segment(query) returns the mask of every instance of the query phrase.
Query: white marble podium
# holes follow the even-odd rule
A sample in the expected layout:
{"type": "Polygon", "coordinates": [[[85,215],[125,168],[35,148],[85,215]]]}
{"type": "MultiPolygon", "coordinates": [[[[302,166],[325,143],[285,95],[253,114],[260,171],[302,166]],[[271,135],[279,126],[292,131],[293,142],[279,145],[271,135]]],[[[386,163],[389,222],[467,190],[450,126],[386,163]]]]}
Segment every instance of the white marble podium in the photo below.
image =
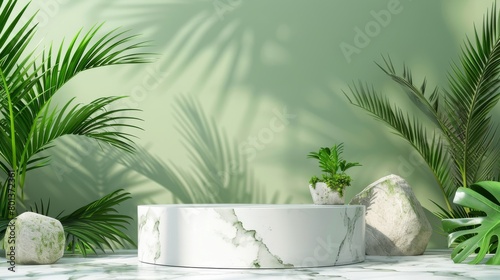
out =
{"type": "Polygon", "coordinates": [[[237,204],[179,204],[175,205],[138,205],[138,260],[145,263],[175,266],[209,268],[283,268],[316,267],[350,264],[365,261],[365,207],[356,205],[293,205],[237,204]]]}

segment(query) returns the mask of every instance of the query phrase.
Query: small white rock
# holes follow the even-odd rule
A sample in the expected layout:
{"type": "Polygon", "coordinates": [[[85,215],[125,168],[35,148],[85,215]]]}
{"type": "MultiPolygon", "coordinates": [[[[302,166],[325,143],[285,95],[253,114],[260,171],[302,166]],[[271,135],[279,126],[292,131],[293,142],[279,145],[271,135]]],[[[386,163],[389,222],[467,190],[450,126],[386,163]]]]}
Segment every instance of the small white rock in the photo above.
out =
{"type": "Polygon", "coordinates": [[[25,212],[14,219],[9,223],[4,240],[4,245],[7,253],[12,252],[10,248],[15,247],[14,256],[16,264],[52,264],[59,260],[64,255],[65,241],[65,236],[63,227],[59,220],[32,212],[25,212]]]}
{"type": "Polygon", "coordinates": [[[417,199],[408,183],[402,178],[396,175],[389,175],[378,180],[368,186],[351,200],[350,204],[355,205],[365,205],[367,210],[365,219],[366,223],[366,255],[396,256],[397,255],[418,255],[423,254],[430,239],[432,232],[432,228],[425,214],[421,205],[417,199]]]}

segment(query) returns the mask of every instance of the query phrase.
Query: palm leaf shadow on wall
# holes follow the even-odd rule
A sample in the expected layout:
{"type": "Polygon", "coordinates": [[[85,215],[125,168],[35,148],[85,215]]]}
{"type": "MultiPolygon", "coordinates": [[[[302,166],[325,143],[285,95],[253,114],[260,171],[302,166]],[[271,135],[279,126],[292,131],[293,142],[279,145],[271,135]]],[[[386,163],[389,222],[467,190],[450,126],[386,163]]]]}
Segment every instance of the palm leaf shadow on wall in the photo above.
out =
{"type": "MultiPolygon", "coordinates": [[[[338,85],[340,80],[351,81],[353,66],[347,63],[339,46],[344,40],[351,40],[355,34],[351,27],[364,26],[370,18],[361,15],[371,12],[362,1],[328,1],[318,2],[313,5],[306,1],[278,0],[274,1],[190,0],[146,0],[142,1],[110,0],[88,3],[96,12],[88,16],[99,18],[103,17],[120,22],[126,19],[127,26],[143,32],[154,41],[161,58],[156,64],[161,71],[169,73],[168,81],[162,84],[162,90],[172,89],[194,92],[199,96],[210,96],[216,105],[213,111],[215,117],[222,117],[237,104],[242,108],[243,121],[237,134],[245,136],[245,128],[253,125],[257,118],[252,117],[255,111],[272,102],[286,107],[292,112],[312,116],[307,126],[300,124],[287,130],[288,138],[281,148],[285,151],[287,171],[294,174],[300,174],[304,171],[302,159],[296,149],[306,152],[310,150],[300,140],[303,135],[309,135],[315,141],[357,142],[370,150],[367,143],[358,139],[373,138],[372,145],[378,142],[385,143],[392,140],[389,135],[363,125],[363,115],[354,113],[340,92],[332,92],[332,88],[338,85]],[[331,122],[349,115],[350,121],[331,122]],[[345,10],[356,11],[354,15],[346,14],[345,10]],[[206,87],[217,88],[209,92],[205,91],[206,87]],[[330,124],[326,129],[322,122],[330,124]]],[[[432,1],[416,8],[433,10],[438,15],[445,7],[438,1],[432,1]]],[[[377,41],[391,41],[394,37],[384,38],[398,33],[393,31],[381,34],[377,41]]],[[[452,42],[451,32],[440,32],[442,42],[452,42]]],[[[439,26],[447,26],[445,18],[436,17],[432,20],[439,26]]],[[[374,1],[374,6],[385,7],[388,1],[374,1]]],[[[355,72],[369,72],[371,68],[363,66],[355,72]]],[[[65,5],[81,5],[74,1],[70,1],[65,5]]],[[[386,171],[388,164],[378,166],[386,171]]],[[[394,148],[384,147],[393,153],[394,148]]],[[[398,29],[391,23],[391,29],[398,29]]],[[[367,47],[363,55],[369,52],[367,47]]],[[[130,77],[137,75],[130,72],[130,77]]]]}
{"type": "Polygon", "coordinates": [[[176,129],[182,137],[191,165],[187,169],[177,166],[174,158],[169,162],[165,162],[148,152],[143,148],[139,148],[137,152],[133,154],[120,153],[113,151],[116,161],[164,187],[171,192],[174,197],[175,202],[186,203],[276,203],[280,202],[289,203],[291,199],[290,195],[285,199],[276,191],[270,199],[262,184],[255,179],[246,158],[242,157],[238,150],[238,145],[233,141],[229,140],[227,134],[217,126],[216,121],[206,115],[198,103],[192,98],[182,97],[177,99],[175,110],[175,116],[178,124],[176,129]]]}
{"type": "MultiPolygon", "coordinates": [[[[361,114],[352,114],[353,107],[343,106],[347,102],[340,93],[332,94],[332,77],[344,74],[329,57],[335,50],[336,38],[345,33],[344,29],[329,25],[335,22],[324,21],[338,11],[329,9],[335,5],[312,5],[303,1],[242,1],[242,5],[229,7],[220,18],[213,1],[170,1],[146,0],[140,1],[93,1],[88,3],[96,12],[89,16],[99,18],[105,17],[122,23],[125,18],[128,27],[143,32],[154,41],[155,51],[162,55],[154,65],[169,75],[161,85],[161,91],[173,91],[195,92],[195,96],[209,97],[214,101],[213,116],[217,118],[226,116],[238,105],[243,119],[233,135],[249,135],[247,129],[260,121],[255,116],[256,111],[265,115],[269,104],[280,110],[285,107],[294,114],[311,115],[311,121],[305,125],[299,121],[288,127],[281,137],[288,137],[279,148],[280,158],[267,153],[271,161],[275,160],[284,165],[290,174],[302,174],[304,170],[302,154],[310,150],[304,143],[302,135],[310,135],[312,144],[316,141],[345,141],[337,137],[360,139],[373,136],[363,127],[353,128],[351,121],[341,122],[331,121],[348,115],[357,120],[361,114]],[[303,13],[316,15],[303,18],[303,13]],[[326,130],[322,122],[331,125],[326,130]],[[360,137],[360,130],[367,134],[360,137]]],[[[153,99],[156,94],[163,94],[156,89],[145,98],[153,99]]],[[[138,74],[131,71],[124,74],[133,79],[138,74]]],[[[74,0],[64,5],[80,5],[74,0]]],[[[382,141],[387,141],[387,135],[381,135],[382,141]]],[[[158,157],[167,161],[165,154],[158,157]]],[[[143,102],[144,107],[149,103],[143,102]]]]}
{"type": "MultiPolygon", "coordinates": [[[[95,4],[96,17],[107,11],[114,11],[104,16],[119,21],[127,17],[127,26],[131,26],[133,30],[144,30],[154,41],[163,57],[157,62],[162,70],[168,72],[170,81],[182,80],[196,68],[196,74],[189,82],[190,89],[205,95],[204,88],[215,81],[220,89],[210,93],[215,100],[216,107],[214,112],[223,112],[228,100],[234,96],[235,87],[249,93],[251,97],[244,108],[247,112],[245,122],[252,122],[251,113],[258,105],[261,100],[271,97],[281,104],[285,104],[292,109],[300,108],[316,114],[317,107],[304,92],[318,91],[324,93],[326,98],[332,98],[326,94],[331,92],[328,83],[331,77],[332,62],[323,58],[327,48],[322,40],[327,37],[308,30],[316,30],[325,23],[319,20],[302,19],[302,13],[321,13],[321,16],[331,16],[328,11],[300,1],[188,1],[164,1],[148,0],[139,2],[111,0],[95,4]],[[312,42],[323,49],[319,51],[303,46],[304,42],[312,42]],[[285,13],[283,7],[287,7],[285,13]]],[[[331,119],[331,111],[322,111],[321,119],[331,119]]],[[[319,130],[313,130],[313,134],[324,134],[319,130]]],[[[339,110],[350,109],[342,106],[339,110]]],[[[342,102],[340,94],[337,99],[342,102]]]]}
{"type": "MultiPolygon", "coordinates": [[[[49,152],[44,152],[44,155],[50,155],[53,162],[48,169],[43,171],[43,180],[42,184],[45,190],[41,199],[45,200],[50,197],[54,201],[58,200],[58,205],[63,205],[66,210],[73,207],[73,201],[68,201],[64,198],[70,197],[78,201],[88,201],[95,199],[95,195],[102,196],[117,188],[124,189],[130,189],[145,182],[144,178],[129,175],[129,170],[122,168],[117,168],[116,162],[109,159],[109,154],[113,152],[113,148],[101,145],[92,140],[78,137],[69,136],[57,140],[57,146],[49,152]],[[65,185],[65,188],[55,188],[51,186],[65,185]]],[[[134,192],[134,199],[143,199],[148,196],[153,195],[152,191],[141,190],[138,198],[134,192]]]]}

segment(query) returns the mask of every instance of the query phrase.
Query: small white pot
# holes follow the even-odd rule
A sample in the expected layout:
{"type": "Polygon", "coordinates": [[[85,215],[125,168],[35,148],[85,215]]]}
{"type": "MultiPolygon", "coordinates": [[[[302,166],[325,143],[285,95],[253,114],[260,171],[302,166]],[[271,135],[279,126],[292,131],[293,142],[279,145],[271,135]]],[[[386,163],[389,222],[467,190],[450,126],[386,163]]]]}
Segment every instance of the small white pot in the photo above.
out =
{"type": "Polygon", "coordinates": [[[310,183],[309,187],[310,191],[314,204],[323,205],[344,205],[344,197],[340,197],[340,195],[337,191],[333,190],[326,185],[327,184],[323,182],[319,182],[315,184],[315,189],[310,183]]]}

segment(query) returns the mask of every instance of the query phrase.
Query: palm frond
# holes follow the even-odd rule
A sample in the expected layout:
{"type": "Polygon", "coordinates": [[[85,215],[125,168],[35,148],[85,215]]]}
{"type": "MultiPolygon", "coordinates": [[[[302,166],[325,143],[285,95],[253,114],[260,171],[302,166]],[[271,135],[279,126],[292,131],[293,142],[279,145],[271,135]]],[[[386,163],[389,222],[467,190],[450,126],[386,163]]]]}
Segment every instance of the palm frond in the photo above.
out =
{"type": "MultiPolygon", "coordinates": [[[[26,52],[26,48],[30,42],[35,31],[35,27],[30,27],[35,16],[35,14],[29,18],[19,27],[29,5],[27,3],[21,10],[14,14],[15,7],[18,2],[15,0],[11,0],[7,1],[3,1],[0,4],[1,11],[0,12],[0,67],[4,72],[6,77],[11,77],[17,79],[20,69],[26,69],[30,64],[30,59],[34,52],[26,52]]],[[[0,101],[5,102],[5,96],[1,96],[0,101]]]]}
{"type": "Polygon", "coordinates": [[[434,211],[433,214],[440,219],[451,219],[465,217],[469,217],[470,215],[465,209],[464,207],[454,207],[450,210],[443,207],[434,201],[432,199],[431,202],[439,209],[439,213],[438,211],[434,211]]]}
{"type": "Polygon", "coordinates": [[[0,239],[1,241],[4,237],[7,230],[7,227],[10,221],[10,219],[2,217],[0,217],[0,239]]]}
{"type": "Polygon", "coordinates": [[[460,66],[455,64],[449,78],[450,89],[444,93],[448,108],[447,115],[453,128],[452,132],[459,141],[458,145],[452,153],[456,164],[462,175],[461,182],[464,187],[476,181],[487,179],[482,176],[490,177],[493,175],[491,165],[482,165],[483,161],[493,153],[492,158],[499,155],[493,152],[496,148],[494,138],[495,132],[492,128],[490,115],[492,110],[496,105],[500,97],[500,82],[498,78],[500,73],[500,35],[498,25],[496,4],[493,4],[491,11],[483,18],[482,34],[475,30],[474,43],[468,38],[461,54],[460,66]],[[481,172],[481,168],[487,168],[481,172]],[[481,176],[476,175],[480,172],[481,176]]]}
{"type": "MultiPolygon", "coordinates": [[[[37,82],[36,86],[32,86],[30,93],[17,105],[18,109],[16,115],[21,147],[25,147],[19,157],[25,163],[55,138],[68,134],[85,135],[108,143],[115,146],[129,151],[133,150],[129,135],[120,132],[110,131],[120,126],[137,127],[132,125],[121,125],[120,121],[138,120],[132,117],[119,117],[119,113],[130,113],[131,109],[120,109],[94,116],[91,115],[118,98],[107,98],[97,99],[88,105],[69,108],[70,102],[66,103],[58,116],[49,105],[52,97],[59,88],[80,72],[97,67],[129,63],[144,63],[150,61],[144,57],[145,53],[131,52],[144,46],[144,42],[138,43],[130,43],[136,36],[125,36],[125,32],[110,31],[99,39],[95,38],[102,25],[96,25],[80,39],[80,31],[73,39],[65,51],[62,42],[55,55],[52,46],[42,56],[42,63],[40,67],[34,66],[35,70],[39,68],[41,77],[37,82]],[[43,133],[34,134],[42,129],[43,133]],[[55,126],[62,125],[56,130],[55,126]]],[[[25,171],[31,167],[25,166],[25,171]]]]}
{"type": "Polygon", "coordinates": [[[491,11],[483,18],[482,32],[475,30],[473,40],[467,39],[463,48],[459,64],[454,64],[448,78],[450,89],[441,91],[435,90],[429,95],[425,93],[426,84],[425,79],[420,88],[415,85],[410,71],[405,65],[402,75],[397,74],[390,58],[384,58],[385,66],[380,68],[403,88],[417,109],[434,123],[433,132],[430,138],[423,125],[417,118],[403,115],[402,110],[397,107],[392,108],[387,98],[377,96],[375,90],[362,85],[351,87],[352,99],[348,96],[351,103],[364,109],[391,127],[420,153],[433,172],[445,198],[447,209],[437,206],[441,213],[435,213],[439,217],[446,218],[467,217],[474,214],[462,206],[450,207],[449,200],[459,186],[468,187],[472,182],[497,179],[500,171],[498,160],[500,156],[499,141],[496,136],[496,130],[491,118],[491,111],[497,104],[500,97],[500,33],[496,4],[493,4],[491,11]]]}
{"type": "MultiPolygon", "coordinates": [[[[14,196],[17,202],[17,188],[23,189],[25,178],[27,171],[47,165],[51,157],[38,155],[40,152],[51,148],[55,139],[65,135],[82,135],[106,143],[126,151],[134,151],[132,136],[126,129],[141,129],[130,123],[139,119],[129,114],[136,110],[126,108],[106,109],[109,105],[123,97],[110,97],[100,98],[84,105],[80,104],[74,105],[72,99],[61,107],[51,105],[51,101],[55,93],[72,78],[83,71],[99,67],[114,65],[144,63],[149,61],[149,54],[140,51],[146,46],[146,42],[136,42],[136,36],[125,31],[113,30],[103,35],[99,34],[102,24],[94,26],[86,33],[78,32],[66,46],[63,41],[58,47],[51,46],[43,51],[40,57],[34,57],[34,50],[27,50],[37,29],[33,23],[36,13],[25,20],[29,3],[17,10],[17,0],[0,1],[0,74],[2,78],[0,85],[0,167],[6,174],[13,170],[15,177],[14,196]]],[[[121,232],[130,217],[112,213],[117,211],[112,207],[129,198],[129,194],[117,191],[62,218],[72,247],[86,254],[87,250],[103,249],[111,246],[111,241],[120,244],[133,241],[121,232]]],[[[6,208],[8,201],[7,187],[3,185],[0,194],[0,231],[4,230],[4,220],[8,215],[6,208]]],[[[35,204],[31,210],[47,215],[51,204],[49,199],[49,204],[35,204]]]]}
{"type": "Polygon", "coordinates": [[[403,113],[402,109],[391,105],[389,101],[386,97],[381,97],[374,89],[360,83],[358,86],[354,85],[349,89],[352,94],[352,98],[345,94],[351,104],[361,108],[368,112],[378,120],[383,122],[393,129],[394,133],[406,140],[422,157],[425,160],[437,181],[450,212],[452,208],[449,201],[453,194],[454,190],[448,167],[450,160],[449,156],[446,152],[446,147],[441,137],[434,132],[430,137],[427,131],[419,121],[415,118],[411,118],[403,113]]]}
{"type": "Polygon", "coordinates": [[[37,121],[32,128],[26,150],[26,157],[30,158],[45,147],[49,143],[60,136],[67,135],[80,135],[85,136],[106,142],[123,150],[130,151],[134,150],[130,136],[126,133],[119,130],[125,127],[136,129],[141,129],[133,124],[121,123],[125,121],[139,121],[139,118],[128,116],[128,113],[138,111],[135,109],[121,109],[107,110],[106,107],[125,97],[103,97],[95,100],[88,104],[71,106],[73,99],[66,103],[60,111],[56,109],[49,109],[48,105],[38,117],[37,121]]]}
{"type": "Polygon", "coordinates": [[[51,147],[50,144],[56,139],[65,135],[78,135],[88,137],[100,141],[129,152],[134,151],[133,136],[121,129],[125,128],[142,129],[137,126],[129,123],[140,119],[135,117],[127,116],[127,113],[138,111],[134,109],[119,109],[107,110],[106,107],[124,97],[105,97],[94,100],[89,104],[71,106],[73,99],[69,101],[59,110],[50,107],[50,102],[46,103],[34,122],[30,128],[28,136],[25,141],[20,144],[22,153],[20,156],[19,166],[24,169],[20,170],[22,175],[19,179],[22,190],[26,171],[42,167],[49,163],[48,157],[43,157],[32,159],[37,154],[51,147]]]}
{"type": "Polygon", "coordinates": [[[42,54],[41,71],[43,78],[35,89],[35,95],[42,95],[44,98],[36,98],[39,102],[39,108],[62,86],[77,74],[90,69],[113,65],[128,64],[147,63],[151,61],[148,57],[153,54],[135,51],[147,46],[147,42],[134,42],[136,35],[127,35],[128,31],[113,30],[99,37],[97,36],[103,24],[93,26],[85,35],[81,36],[81,30],[73,37],[68,46],[65,47],[64,40],[56,50],[52,45],[42,54]]]}
{"type": "Polygon", "coordinates": [[[106,247],[113,250],[112,241],[124,247],[125,242],[134,245],[134,243],[123,231],[133,218],[128,216],[119,214],[115,207],[121,203],[131,198],[130,193],[126,192],[122,189],[119,189],[74,211],[74,212],[59,219],[63,226],[66,234],[66,242],[73,252],[77,251],[86,256],[89,250],[97,254],[97,248],[104,252],[106,247]]]}
{"type": "MultiPolygon", "coordinates": [[[[46,216],[52,216],[50,215],[49,215],[51,202],[49,197],[47,204],[41,199],[40,198],[40,203],[35,202],[34,205],[29,207],[29,211],[40,214],[46,216]]],[[[64,211],[62,211],[56,216],[54,216],[57,220],[64,211]]]]}
{"type": "Polygon", "coordinates": [[[411,70],[405,65],[403,65],[403,71],[402,75],[397,74],[396,69],[394,66],[390,57],[382,57],[385,65],[385,67],[377,63],[380,69],[403,88],[405,92],[414,105],[437,126],[442,128],[445,131],[447,128],[439,114],[439,91],[437,87],[430,94],[426,94],[426,86],[427,84],[425,78],[420,87],[414,84],[411,70]]]}
{"type": "Polygon", "coordinates": [[[2,82],[0,86],[0,113],[4,118],[0,120],[0,135],[2,139],[0,143],[0,153],[3,160],[12,167],[7,167],[6,163],[1,166],[5,173],[6,173],[16,165],[13,162],[17,154],[15,147],[16,140],[13,135],[11,125],[13,116],[23,98],[32,88],[37,81],[36,73],[31,73],[29,70],[33,64],[33,51],[27,53],[26,49],[32,38],[36,27],[30,27],[33,20],[34,15],[18,28],[21,23],[21,19],[24,15],[28,6],[26,4],[17,14],[13,14],[17,1],[1,1],[0,6],[1,10],[0,15],[0,71],[2,75],[2,82]]]}
{"type": "Polygon", "coordinates": [[[0,240],[5,235],[8,223],[16,214],[15,203],[16,203],[15,198],[15,193],[13,193],[8,189],[12,187],[13,182],[11,176],[0,185],[0,202],[2,202],[0,205],[0,240]],[[12,216],[12,210],[14,213],[12,216]],[[14,207],[13,211],[12,208],[10,207],[14,207]]]}
{"type": "MultiPolygon", "coordinates": [[[[8,208],[9,204],[9,192],[8,188],[9,188],[8,184],[8,180],[6,180],[1,184],[0,195],[0,201],[3,202],[1,206],[0,207],[0,217],[2,218],[6,218],[6,220],[9,216],[9,212],[8,208]]],[[[0,228],[1,231],[3,229],[1,228],[0,228]]]]}
{"type": "Polygon", "coordinates": [[[86,33],[78,32],[66,47],[63,41],[58,48],[50,47],[43,52],[40,59],[33,58],[33,52],[27,52],[27,48],[36,29],[36,25],[30,28],[34,15],[18,29],[29,3],[14,16],[14,7],[18,1],[8,1],[5,5],[1,5],[0,22],[4,24],[0,30],[0,68],[4,73],[4,82],[0,87],[0,93],[11,93],[9,94],[0,94],[0,115],[12,117],[0,120],[0,151],[1,167],[6,172],[19,166],[20,179],[18,183],[22,189],[26,171],[47,165],[49,158],[40,157],[33,159],[38,152],[51,148],[50,143],[58,137],[69,134],[84,135],[128,151],[133,151],[131,135],[120,131],[122,128],[139,128],[127,123],[138,118],[123,116],[134,110],[128,109],[120,109],[105,111],[103,107],[119,99],[114,97],[98,99],[87,105],[72,106],[71,102],[66,103],[60,111],[50,106],[52,97],[63,85],[80,72],[99,67],[129,63],[148,63],[150,54],[139,51],[146,46],[146,42],[135,42],[136,36],[116,29],[102,35],[99,34],[103,24],[94,26],[86,33]]]}

